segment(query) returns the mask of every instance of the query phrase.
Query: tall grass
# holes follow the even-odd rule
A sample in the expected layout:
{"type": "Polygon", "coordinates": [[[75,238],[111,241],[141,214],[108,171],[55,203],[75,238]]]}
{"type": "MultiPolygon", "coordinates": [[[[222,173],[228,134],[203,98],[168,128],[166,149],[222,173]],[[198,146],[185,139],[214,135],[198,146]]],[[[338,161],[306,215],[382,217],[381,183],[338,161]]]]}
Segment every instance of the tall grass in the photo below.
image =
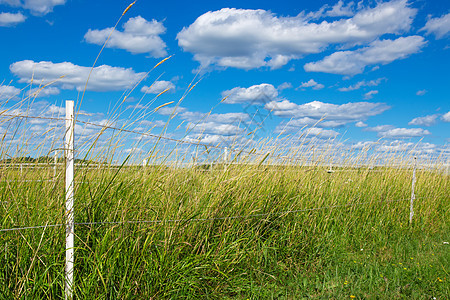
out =
{"type": "MultiPolygon", "coordinates": [[[[147,167],[124,165],[120,167],[105,164],[77,169],[75,199],[75,218],[76,224],[75,298],[100,299],[199,298],[343,298],[353,296],[360,298],[446,298],[449,294],[449,246],[442,243],[449,240],[449,176],[435,169],[419,169],[417,173],[415,213],[413,224],[408,224],[412,169],[389,165],[372,169],[342,165],[330,174],[324,157],[312,165],[281,164],[259,157],[253,162],[249,159],[239,163],[176,167],[170,164],[151,163],[147,167]]],[[[45,298],[58,299],[64,297],[64,225],[24,230],[0,232],[0,298],[45,298]]],[[[26,226],[64,224],[64,185],[60,167],[55,179],[51,163],[44,169],[31,168],[21,172],[6,163],[1,168],[0,197],[1,225],[3,229],[26,226]]]]}

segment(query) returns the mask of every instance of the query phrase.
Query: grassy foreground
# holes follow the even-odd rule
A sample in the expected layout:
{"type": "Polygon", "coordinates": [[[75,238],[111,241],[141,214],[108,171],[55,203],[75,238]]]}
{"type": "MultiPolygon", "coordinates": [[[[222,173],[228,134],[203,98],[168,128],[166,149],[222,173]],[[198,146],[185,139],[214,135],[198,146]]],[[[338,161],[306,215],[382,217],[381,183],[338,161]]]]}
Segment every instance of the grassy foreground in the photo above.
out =
{"type": "MultiPolygon", "coordinates": [[[[417,171],[415,214],[412,226],[408,225],[412,170],[388,168],[373,171],[365,169],[339,170],[330,174],[323,168],[233,165],[211,169],[154,167],[142,168],[125,167],[121,170],[105,169],[81,171],[77,174],[75,220],[79,223],[130,221],[134,220],[163,222],[96,224],[76,224],[75,299],[159,299],[163,298],[260,299],[364,299],[448,299],[450,295],[450,225],[449,176],[442,173],[422,170],[417,171]]],[[[64,297],[65,226],[0,232],[0,299],[60,299],[64,297]]],[[[61,177],[49,182],[53,170],[29,170],[20,178],[18,172],[3,167],[0,180],[0,220],[2,229],[16,227],[64,223],[64,182],[61,177]]]]}

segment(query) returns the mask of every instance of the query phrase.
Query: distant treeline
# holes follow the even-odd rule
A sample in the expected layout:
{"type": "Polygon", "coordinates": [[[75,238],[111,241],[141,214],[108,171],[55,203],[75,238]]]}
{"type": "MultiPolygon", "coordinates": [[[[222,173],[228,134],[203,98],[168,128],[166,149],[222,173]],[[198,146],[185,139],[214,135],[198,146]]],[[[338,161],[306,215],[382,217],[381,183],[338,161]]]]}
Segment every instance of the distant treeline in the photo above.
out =
{"type": "MultiPolygon", "coordinates": [[[[8,164],[27,163],[54,163],[55,161],[54,157],[44,156],[43,156],[36,158],[28,156],[24,157],[17,157],[4,159],[0,160],[0,164],[8,164]]],[[[84,159],[74,159],[75,164],[76,163],[91,164],[97,164],[98,162],[86,160],[84,159]]],[[[65,161],[65,159],[60,157],[56,159],[58,163],[61,163],[65,161]]]]}

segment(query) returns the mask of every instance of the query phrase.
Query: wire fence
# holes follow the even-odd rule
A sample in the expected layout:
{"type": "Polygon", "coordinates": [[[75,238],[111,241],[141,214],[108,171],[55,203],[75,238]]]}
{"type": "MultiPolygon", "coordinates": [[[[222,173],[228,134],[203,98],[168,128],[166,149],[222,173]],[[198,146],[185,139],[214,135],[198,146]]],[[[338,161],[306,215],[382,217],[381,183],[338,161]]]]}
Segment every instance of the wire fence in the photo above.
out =
{"type": "MultiPolygon", "coordinates": [[[[224,151],[216,158],[218,162],[226,166],[240,163],[236,158],[243,154],[254,158],[254,163],[260,165],[270,158],[276,163],[285,162],[292,162],[301,164],[309,161],[313,168],[305,171],[313,170],[319,165],[319,161],[313,152],[310,156],[297,157],[298,151],[292,151],[288,149],[287,155],[275,147],[268,147],[265,151],[240,147],[232,147],[218,144],[197,142],[184,138],[179,139],[161,134],[156,134],[130,129],[130,124],[120,127],[109,124],[100,124],[88,121],[77,120],[73,110],[73,101],[66,101],[66,118],[39,116],[32,116],[24,114],[10,114],[4,111],[0,112],[0,116],[12,119],[19,118],[50,121],[66,121],[64,133],[65,141],[64,147],[56,149],[64,151],[65,161],[60,163],[55,156],[54,163],[46,162],[46,166],[42,166],[38,163],[16,162],[12,160],[8,163],[3,163],[3,167],[14,168],[20,168],[21,172],[24,168],[43,168],[52,166],[54,172],[53,179],[49,180],[42,179],[36,180],[16,180],[22,182],[33,182],[56,181],[56,166],[64,166],[66,172],[65,179],[66,191],[65,196],[66,202],[65,223],[39,225],[4,228],[0,228],[0,232],[14,232],[46,228],[66,227],[66,282],[73,283],[74,246],[73,241],[75,226],[100,226],[134,224],[158,224],[204,222],[224,220],[237,220],[270,217],[281,218],[290,215],[316,211],[384,203],[410,201],[410,223],[412,223],[413,208],[415,197],[414,191],[416,164],[414,164],[414,173],[411,198],[406,199],[386,200],[359,202],[272,212],[215,217],[195,218],[197,217],[172,219],[104,221],[90,222],[74,222],[74,185],[86,182],[74,180],[74,168],[97,168],[104,167],[120,169],[127,167],[123,164],[119,165],[95,163],[88,163],[74,164],[74,143],[75,127],[77,123],[100,128],[99,137],[106,129],[121,133],[128,133],[157,140],[156,144],[161,140],[178,144],[199,147],[204,147],[206,153],[210,148],[224,151]],[[235,153],[235,158],[229,159],[231,153],[235,153]]],[[[338,165],[334,170],[330,164],[329,174],[340,170],[338,165]]],[[[72,294],[72,287],[66,287],[66,293],[72,294]]],[[[2,182],[12,182],[15,180],[3,180],[2,182]]],[[[2,206],[10,201],[2,201],[2,206]]]]}
{"type": "MultiPolygon", "coordinates": [[[[360,202],[338,205],[318,207],[284,211],[276,212],[264,213],[245,215],[228,216],[209,218],[199,218],[177,219],[155,220],[132,220],[120,221],[98,222],[76,222],[73,224],[79,226],[82,225],[90,226],[97,225],[110,225],[133,224],[148,224],[177,223],[199,222],[203,222],[221,220],[246,219],[264,217],[269,216],[280,217],[292,214],[322,210],[351,207],[361,205],[407,201],[410,201],[409,197],[408,199],[387,200],[375,201],[360,202]]],[[[50,224],[44,225],[0,229],[0,232],[16,231],[45,228],[50,227],[59,227],[67,225],[65,224],[50,224]]]]}
{"type": "MultiPolygon", "coordinates": [[[[252,156],[258,158],[262,161],[269,159],[277,160],[280,162],[284,162],[305,163],[306,159],[305,157],[300,158],[291,155],[285,155],[278,153],[272,149],[268,149],[267,151],[258,151],[254,148],[249,150],[243,148],[210,143],[205,143],[192,141],[185,138],[181,139],[166,136],[162,134],[155,134],[147,132],[143,132],[126,128],[126,127],[131,125],[126,124],[122,127],[118,127],[106,124],[100,124],[92,122],[75,119],[74,122],[100,128],[102,131],[107,129],[116,131],[122,133],[122,132],[134,134],[143,137],[147,137],[170,142],[174,142],[178,144],[189,145],[197,147],[204,147],[206,153],[211,149],[215,149],[224,151],[223,158],[223,163],[233,164],[238,156],[245,155],[252,156]],[[228,156],[233,155],[231,154],[235,153],[235,158],[230,160],[228,156]]],[[[8,114],[0,111],[0,117],[20,118],[35,119],[58,121],[67,121],[66,118],[53,117],[33,116],[21,114],[8,114]]],[[[310,164],[314,164],[314,160],[310,159],[310,164]]],[[[63,148],[58,150],[64,150],[63,148]]]]}

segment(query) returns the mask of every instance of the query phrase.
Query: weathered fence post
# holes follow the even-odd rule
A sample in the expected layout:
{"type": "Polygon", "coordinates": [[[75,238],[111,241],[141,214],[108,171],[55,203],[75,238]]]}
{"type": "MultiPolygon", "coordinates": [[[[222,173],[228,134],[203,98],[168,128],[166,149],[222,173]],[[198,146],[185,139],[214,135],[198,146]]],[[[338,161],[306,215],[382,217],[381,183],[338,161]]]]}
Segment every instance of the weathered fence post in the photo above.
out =
{"type": "Polygon", "coordinates": [[[409,223],[412,224],[412,221],[414,213],[413,208],[413,204],[415,199],[415,195],[414,191],[416,178],[416,171],[417,157],[414,157],[414,163],[412,181],[412,190],[410,204],[410,212],[409,223]]]}
{"type": "Polygon", "coordinates": [[[65,299],[69,300],[73,299],[74,275],[74,213],[73,209],[74,203],[74,124],[74,101],[68,100],[66,102],[66,121],[65,142],[66,172],[65,184],[66,186],[66,253],[65,276],[65,299]]]}

